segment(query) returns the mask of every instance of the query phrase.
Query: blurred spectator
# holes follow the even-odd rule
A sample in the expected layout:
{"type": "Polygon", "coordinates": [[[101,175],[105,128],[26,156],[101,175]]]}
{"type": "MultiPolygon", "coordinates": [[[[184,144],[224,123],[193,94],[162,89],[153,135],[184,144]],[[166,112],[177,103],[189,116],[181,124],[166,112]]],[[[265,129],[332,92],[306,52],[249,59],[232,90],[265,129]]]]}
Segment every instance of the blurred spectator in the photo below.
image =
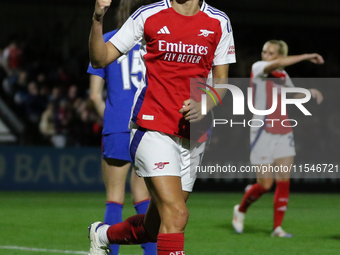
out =
{"type": "Polygon", "coordinates": [[[5,67],[4,59],[3,54],[3,49],[0,48],[0,82],[2,82],[4,78],[5,79],[7,77],[7,73],[5,67]]]}
{"type": "MultiPolygon", "coordinates": [[[[74,47],[70,41],[66,54],[60,54],[65,46],[60,44],[58,51],[51,51],[54,47],[49,47],[45,39],[37,40],[28,39],[24,41],[13,37],[8,44],[4,41],[0,48],[0,97],[29,128],[25,137],[32,137],[37,134],[41,134],[41,137],[47,137],[48,142],[60,147],[67,146],[100,145],[100,135],[102,127],[101,120],[88,101],[88,96],[81,84],[88,84],[87,77],[83,67],[87,68],[88,62],[88,52],[83,52],[79,49],[74,47]]],[[[249,77],[252,63],[259,59],[260,55],[256,50],[263,42],[257,39],[259,31],[251,27],[242,27],[242,34],[234,34],[237,42],[237,64],[230,66],[230,77],[249,77]],[[249,43],[247,38],[253,38],[255,42],[249,43]]],[[[299,67],[298,76],[301,69],[306,70],[303,74],[319,77],[338,77],[340,66],[337,57],[338,49],[336,43],[332,43],[332,53],[325,52],[327,66],[317,70],[299,67]]],[[[329,124],[321,130],[324,134],[329,133],[329,142],[337,142],[332,140],[332,135],[337,137],[336,121],[331,117],[336,115],[333,105],[329,110],[330,114],[324,117],[323,122],[329,124]]],[[[337,95],[331,90],[324,90],[325,98],[337,95]]],[[[300,44],[299,40],[293,40],[291,48],[297,50],[300,44]]],[[[244,134],[240,131],[234,131],[234,136],[228,139],[233,139],[244,134]]],[[[331,43],[332,32],[323,39],[331,43]]],[[[29,145],[33,142],[39,144],[39,139],[28,140],[29,145]]],[[[290,70],[292,76],[296,76],[295,68],[290,70]]],[[[224,140],[215,141],[223,144],[224,140]]],[[[302,129],[296,131],[303,133],[302,129]]],[[[335,102],[336,98],[329,101],[335,102]]],[[[295,30],[290,32],[294,35],[295,30]]],[[[42,141],[46,143],[46,138],[42,141]]],[[[263,34],[268,32],[260,32],[263,34]]]]}
{"type": "Polygon", "coordinates": [[[0,67],[4,65],[3,49],[1,47],[0,50],[0,67]]]}
{"type": "Polygon", "coordinates": [[[53,103],[49,103],[47,106],[46,110],[43,113],[40,120],[39,127],[40,132],[49,140],[55,133],[55,129],[53,117],[54,113],[54,107],[53,103]]]}
{"type": "Polygon", "coordinates": [[[23,58],[23,53],[21,48],[19,47],[17,42],[15,38],[13,38],[8,46],[3,50],[1,58],[1,61],[3,69],[6,73],[7,74],[7,78],[3,80],[2,86],[3,85],[4,90],[7,94],[12,95],[14,94],[14,86],[17,82],[19,69],[21,66],[23,58]]]}
{"type": "Polygon", "coordinates": [[[23,71],[20,71],[18,77],[18,79],[15,85],[12,86],[14,90],[15,91],[7,91],[8,95],[13,94],[14,96],[14,101],[18,106],[22,106],[24,103],[27,92],[27,73],[23,71]]]}
{"type": "Polygon", "coordinates": [[[3,54],[3,60],[6,70],[7,68],[8,74],[9,75],[11,75],[21,67],[23,54],[22,50],[19,46],[16,40],[17,39],[12,39],[9,45],[4,49],[3,54]]]}
{"type": "Polygon", "coordinates": [[[82,104],[80,108],[80,115],[81,127],[82,145],[84,145],[88,146],[92,144],[96,143],[96,141],[101,141],[102,122],[102,118],[100,117],[95,109],[93,102],[90,100],[88,100],[82,104]]]}
{"type": "Polygon", "coordinates": [[[51,95],[49,97],[49,101],[53,103],[53,104],[57,104],[59,99],[60,99],[60,91],[58,87],[54,87],[52,90],[51,95]]]}
{"type": "Polygon", "coordinates": [[[32,54],[32,52],[39,52],[38,47],[37,49],[26,47],[31,52],[25,52],[25,48],[21,47],[24,43],[13,38],[11,41],[4,49],[0,47],[0,85],[1,97],[25,124],[29,127],[27,137],[32,137],[39,132],[42,136],[35,139],[24,139],[29,143],[50,143],[57,147],[73,146],[84,145],[88,146],[95,145],[100,145],[100,137],[102,128],[102,124],[101,120],[94,109],[85,92],[81,87],[77,86],[77,82],[84,77],[81,72],[79,61],[76,53],[72,58],[66,59],[45,57],[44,55],[32,54]],[[25,55],[25,63],[23,60],[25,55]]]}
{"type": "Polygon", "coordinates": [[[77,112],[81,105],[82,101],[78,94],[78,89],[76,85],[71,85],[68,90],[68,96],[67,98],[70,102],[74,110],[77,112]]]}
{"type": "Polygon", "coordinates": [[[38,88],[35,82],[33,81],[28,84],[28,91],[26,96],[24,100],[24,104],[28,119],[33,123],[38,124],[41,115],[45,109],[46,107],[46,99],[40,96],[38,88]]]}
{"type": "Polygon", "coordinates": [[[69,78],[63,67],[59,67],[57,71],[58,78],[60,81],[61,82],[65,83],[69,82],[69,78]]]}
{"type": "Polygon", "coordinates": [[[73,114],[71,105],[69,101],[65,99],[61,99],[59,103],[59,108],[57,113],[56,124],[56,128],[57,132],[61,134],[68,135],[70,132],[71,125],[70,125],[73,118],[73,114]]]}

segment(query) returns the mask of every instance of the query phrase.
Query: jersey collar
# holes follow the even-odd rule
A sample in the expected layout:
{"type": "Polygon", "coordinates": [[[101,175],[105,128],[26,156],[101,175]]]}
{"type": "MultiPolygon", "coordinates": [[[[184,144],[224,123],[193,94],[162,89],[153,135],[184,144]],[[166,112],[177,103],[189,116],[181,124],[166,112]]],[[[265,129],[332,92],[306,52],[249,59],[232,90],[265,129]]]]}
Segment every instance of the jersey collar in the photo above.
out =
{"type": "MultiPolygon", "coordinates": [[[[202,1],[201,11],[204,11],[207,6],[207,3],[206,5],[205,0],[202,1]]],[[[164,0],[165,3],[168,8],[171,8],[171,1],[169,0],[164,0]]]]}

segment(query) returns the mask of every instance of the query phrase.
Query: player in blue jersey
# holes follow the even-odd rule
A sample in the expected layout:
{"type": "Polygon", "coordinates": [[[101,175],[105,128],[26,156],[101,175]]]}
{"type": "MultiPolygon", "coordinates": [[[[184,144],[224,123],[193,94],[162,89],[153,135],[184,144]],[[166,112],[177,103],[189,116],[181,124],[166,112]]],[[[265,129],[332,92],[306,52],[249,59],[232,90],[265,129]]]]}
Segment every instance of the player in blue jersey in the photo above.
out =
{"type": "MultiPolygon", "coordinates": [[[[140,85],[142,74],[142,67],[140,63],[139,43],[128,54],[120,57],[117,61],[102,69],[95,69],[90,65],[87,72],[91,74],[90,79],[90,94],[93,101],[98,112],[103,118],[104,127],[102,134],[102,172],[106,190],[106,209],[104,218],[104,222],[111,225],[118,223],[122,221],[122,211],[125,193],[125,184],[128,172],[131,167],[131,159],[129,150],[130,134],[128,127],[131,109],[135,92],[140,85]],[[102,96],[105,81],[107,85],[107,98],[105,103],[102,96]]],[[[137,214],[145,214],[149,203],[149,194],[145,185],[143,178],[139,178],[132,170],[131,177],[131,187],[132,197],[137,214]]],[[[121,0],[117,14],[117,24],[119,28],[125,21],[140,5],[149,3],[152,1],[140,0],[121,0]]],[[[150,255],[156,255],[156,243],[141,244],[145,254],[150,255]]],[[[116,30],[104,34],[104,40],[107,41],[118,31],[116,30]]],[[[119,245],[111,245],[112,255],[118,255],[119,245]]]]}

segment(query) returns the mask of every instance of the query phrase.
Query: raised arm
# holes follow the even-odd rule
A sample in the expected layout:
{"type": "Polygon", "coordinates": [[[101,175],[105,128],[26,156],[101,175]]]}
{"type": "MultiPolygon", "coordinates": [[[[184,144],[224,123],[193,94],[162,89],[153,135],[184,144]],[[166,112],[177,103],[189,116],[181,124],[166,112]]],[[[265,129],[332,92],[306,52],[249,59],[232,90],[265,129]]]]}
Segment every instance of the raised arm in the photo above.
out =
{"type": "MultiPolygon", "coordinates": [[[[321,92],[318,90],[314,88],[310,89],[309,89],[312,98],[315,99],[317,104],[321,104],[323,100],[323,96],[321,92]]],[[[297,93],[292,97],[297,98],[304,98],[306,95],[302,93],[297,93]]]]}
{"type": "Polygon", "coordinates": [[[264,74],[268,74],[279,68],[284,68],[284,67],[292,65],[305,60],[308,60],[315,64],[323,64],[324,60],[321,55],[317,54],[318,53],[315,53],[311,54],[293,55],[291,56],[281,57],[272,61],[268,62],[268,64],[264,69],[264,74]]]}
{"type": "Polygon", "coordinates": [[[110,42],[105,43],[103,36],[103,19],[106,12],[111,4],[111,0],[97,0],[95,6],[92,25],[90,33],[89,42],[89,49],[90,59],[91,63],[94,68],[103,68],[117,59],[122,55],[112,43],[110,42]]]}

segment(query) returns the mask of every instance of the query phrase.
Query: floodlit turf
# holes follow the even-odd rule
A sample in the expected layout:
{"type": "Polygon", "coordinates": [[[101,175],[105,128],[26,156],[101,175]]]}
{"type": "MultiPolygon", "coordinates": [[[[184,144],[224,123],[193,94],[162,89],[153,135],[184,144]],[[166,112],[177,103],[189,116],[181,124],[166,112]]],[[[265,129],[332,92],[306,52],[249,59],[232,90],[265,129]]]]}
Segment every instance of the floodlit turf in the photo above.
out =
{"type": "MultiPolygon", "coordinates": [[[[288,210],[282,227],[295,235],[292,239],[271,238],[270,234],[272,226],[272,204],[273,194],[267,194],[249,209],[246,219],[244,233],[240,235],[234,233],[231,224],[233,206],[241,200],[243,194],[219,193],[193,193],[190,198],[188,203],[190,218],[187,228],[185,250],[187,255],[259,254],[260,255],[273,254],[278,255],[285,254],[340,254],[340,222],[338,218],[340,207],[340,195],[326,194],[291,194],[288,210]]],[[[1,246],[14,246],[62,250],[87,251],[89,247],[89,242],[87,238],[87,227],[91,222],[102,219],[104,211],[105,197],[103,193],[36,193],[0,192],[0,255],[20,255],[59,254],[46,252],[11,250],[2,249],[1,246]]],[[[140,246],[123,246],[120,254],[143,254],[140,246]]],[[[124,212],[124,218],[135,213],[128,196],[124,212]]]]}

